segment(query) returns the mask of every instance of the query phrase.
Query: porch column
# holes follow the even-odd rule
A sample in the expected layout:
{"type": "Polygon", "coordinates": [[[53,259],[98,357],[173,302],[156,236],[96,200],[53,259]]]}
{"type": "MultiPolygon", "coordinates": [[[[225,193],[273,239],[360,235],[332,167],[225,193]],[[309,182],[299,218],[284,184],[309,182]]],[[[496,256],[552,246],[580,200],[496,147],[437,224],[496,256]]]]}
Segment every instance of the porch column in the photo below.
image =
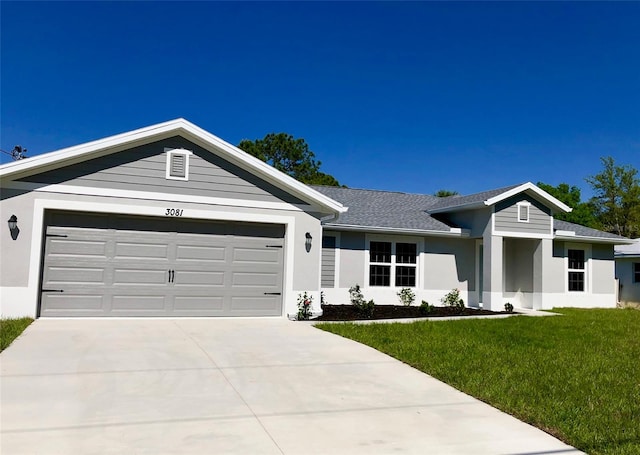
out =
{"type": "Polygon", "coordinates": [[[533,309],[540,309],[544,308],[545,294],[549,291],[548,280],[545,280],[545,272],[547,273],[551,269],[550,264],[553,254],[553,239],[540,239],[534,251],[533,262],[533,309]]]}
{"type": "Polygon", "coordinates": [[[483,308],[495,311],[503,311],[503,237],[492,235],[486,232],[483,237],[483,247],[484,251],[483,260],[483,308]]]}

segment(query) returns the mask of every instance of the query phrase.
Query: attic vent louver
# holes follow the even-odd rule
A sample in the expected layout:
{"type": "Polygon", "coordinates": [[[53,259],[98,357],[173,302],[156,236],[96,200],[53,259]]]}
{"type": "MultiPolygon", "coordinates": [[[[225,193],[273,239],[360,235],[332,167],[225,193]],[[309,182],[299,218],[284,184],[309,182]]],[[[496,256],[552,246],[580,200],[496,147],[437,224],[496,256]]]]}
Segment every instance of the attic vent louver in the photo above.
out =
{"type": "Polygon", "coordinates": [[[166,178],[176,180],[188,180],[189,174],[189,158],[192,152],[182,149],[172,149],[167,151],[167,161],[166,178]]]}

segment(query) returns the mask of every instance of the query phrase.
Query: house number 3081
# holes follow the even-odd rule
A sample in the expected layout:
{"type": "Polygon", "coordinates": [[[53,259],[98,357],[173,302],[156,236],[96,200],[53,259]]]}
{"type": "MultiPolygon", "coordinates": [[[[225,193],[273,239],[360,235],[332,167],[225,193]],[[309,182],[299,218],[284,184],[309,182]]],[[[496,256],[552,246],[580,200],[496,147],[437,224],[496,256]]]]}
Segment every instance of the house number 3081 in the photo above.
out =
{"type": "Polygon", "coordinates": [[[183,209],[169,208],[167,208],[165,214],[165,216],[174,216],[179,217],[183,215],[183,209]]]}

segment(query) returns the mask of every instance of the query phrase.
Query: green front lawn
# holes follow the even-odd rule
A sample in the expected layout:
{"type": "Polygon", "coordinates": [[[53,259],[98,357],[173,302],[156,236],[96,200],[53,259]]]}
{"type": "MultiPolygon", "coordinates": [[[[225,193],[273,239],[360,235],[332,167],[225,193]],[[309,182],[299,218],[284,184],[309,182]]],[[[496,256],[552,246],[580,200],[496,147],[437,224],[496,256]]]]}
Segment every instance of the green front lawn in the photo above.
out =
{"type": "Polygon", "coordinates": [[[369,345],[398,359],[549,433],[589,454],[640,454],[640,311],[631,309],[594,310],[558,309],[564,316],[448,321],[427,321],[408,324],[318,324],[317,327],[369,345]]]}
{"type": "Polygon", "coordinates": [[[29,318],[23,318],[19,319],[4,319],[0,320],[0,352],[7,348],[13,341],[16,338],[25,330],[27,326],[33,322],[33,319],[29,318]]]}

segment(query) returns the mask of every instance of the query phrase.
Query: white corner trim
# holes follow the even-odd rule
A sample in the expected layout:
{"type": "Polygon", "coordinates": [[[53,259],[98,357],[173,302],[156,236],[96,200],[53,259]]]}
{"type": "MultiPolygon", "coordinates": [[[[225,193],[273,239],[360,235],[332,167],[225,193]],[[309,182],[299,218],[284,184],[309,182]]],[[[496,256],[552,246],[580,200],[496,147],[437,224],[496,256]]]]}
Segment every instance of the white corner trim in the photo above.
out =
{"type": "Polygon", "coordinates": [[[511,189],[484,201],[484,205],[490,206],[523,192],[528,191],[532,192],[544,200],[558,210],[568,213],[572,211],[572,208],[563,203],[559,200],[529,181],[527,183],[511,189]]]}

